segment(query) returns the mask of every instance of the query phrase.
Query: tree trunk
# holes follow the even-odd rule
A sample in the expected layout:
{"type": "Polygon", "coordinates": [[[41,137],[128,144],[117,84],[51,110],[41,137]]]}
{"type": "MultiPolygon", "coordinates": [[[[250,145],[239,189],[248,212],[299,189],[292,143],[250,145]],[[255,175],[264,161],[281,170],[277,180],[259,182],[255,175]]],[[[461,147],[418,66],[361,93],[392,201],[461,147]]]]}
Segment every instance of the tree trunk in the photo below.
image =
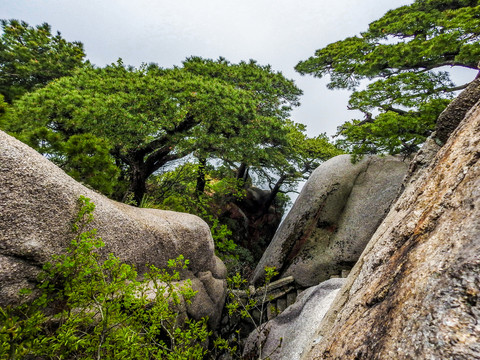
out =
{"type": "Polygon", "coordinates": [[[146,192],[146,180],[149,175],[142,166],[136,165],[132,167],[130,190],[133,193],[136,206],[140,206],[142,200],[146,192]]]}
{"type": "Polygon", "coordinates": [[[239,180],[243,180],[244,184],[246,182],[249,176],[249,167],[244,163],[243,162],[237,170],[236,175],[236,179],[239,180]]]}
{"type": "Polygon", "coordinates": [[[204,158],[199,158],[199,164],[197,173],[196,192],[196,196],[198,197],[202,194],[204,193],[205,188],[206,184],[205,173],[205,169],[207,164],[207,160],[204,158]]]}
{"type": "Polygon", "coordinates": [[[262,213],[263,214],[269,213],[268,212],[268,211],[270,207],[274,202],[276,197],[279,192],[282,185],[287,178],[287,175],[282,175],[276,183],[269,195],[263,206],[262,213]]]}

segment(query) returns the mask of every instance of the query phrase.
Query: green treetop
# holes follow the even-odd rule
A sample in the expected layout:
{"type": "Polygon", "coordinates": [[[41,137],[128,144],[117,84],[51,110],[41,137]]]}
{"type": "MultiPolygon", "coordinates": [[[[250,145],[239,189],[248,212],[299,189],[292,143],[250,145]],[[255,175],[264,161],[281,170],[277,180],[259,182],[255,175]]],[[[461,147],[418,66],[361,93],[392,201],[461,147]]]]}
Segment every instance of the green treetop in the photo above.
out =
{"type": "MultiPolygon", "coordinates": [[[[233,64],[222,58],[215,60],[192,57],[183,62],[183,69],[195,74],[222,80],[238,88],[248,91],[257,100],[256,117],[254,121],[244,118],[238,124],[237,135],[218,142],[218,132],[210,131],[212,135],[210,143],[202,148],[202,159],[199,155],[200,164],[208,159],[220,160],[225,167],[234,171],[236,178],[246,180],[253,172],[260,182],[269,186],[271,190],[269,200],[265,202],[266,212],[275,199],[278,193],[294,191],[299,180],[310,174],[321,162],[341,153],[339,149],[332,145],[324,134],[311,138],[306,135],[306,127],[288,119],[292,108],[299,105],[299,96],[303,93],[295,85],[293,81],[285,78],[280,72],[274,72],[269,65],[263,66],[253,60],[233,64]]],[[[197,190],[202,190],[205,183],[200,175],[201,186],[197,186],[197,190]]]]}
{"type": "Polygon", "coordinates": [[[365,119],[349,121],[339,128],[338,135],[344,137],[341,141],[346,148],[358,154],[384,152],[393,153],[413,151],[433,130],[436,119],[457,91],[465,88],[468,84],[456,86],[444,70],[446,66],[467,68],[478,71],[477,65],[480,59],[480,2],[476,0],[417,0],[413,3],[387,12],[382,18],[370,24],[368,30],[360,35],[336,42],[316,51],[315,55],[297,65],[296,70],[302,74],[309,74],[319,77],[330,75],[329,89],[353,89],[348,108],[363,111],[365,119]],[[372,80],[363,91],[357,89],[363,79],[372,80]]]}
{"type": "Polygon", "coordinates": [[[30,27],[26,22],[15,20],[0,20],[2,31],[0,38],[0,93],[4,96],[6,101],[10,103],[15,99],[27,92],[38,87],[44,86],[53,79],[71,74],[74,69],[82,65],[85,57],[82,42],[67,42],[59,32],[52,34],[50,25],[46,23],[35,27],[30,27]]]}
{"type": "Polygon", "coordinates": [[[201,131],[196,128],[215,122],[223,126],[236,121],[237,114],[254,114],[254,103],[248,93],[213,79],[208,81],[200,77],[177,71],[151,71],[145,68],[127,68],[119,63],[102,69],[84,68],[77,71],[74,76],[62,78],[51,82],[45,87],[27,95],[15,103],[10,114],[8,130],[18,134],[20,138],[36,148],[69,172],[76,170],[80,172],[80,179],[103,191],[112,181],[113,167],[117,167],[128,181],[136,200],[140,201],[145,191],[145,181],[150,175],[168,162],[185,156],[191,152],[201,131]],[[104,176],[97,182],[89,182],[96,176],[104,176]],[[73,147],[84,151],[69,151],[73,147]],[[87,164],[96,163],[92,169],[87,164]]]}
{"type": "Polygon", "coordinates": [[[5,128],[47,156],[75,177],[106,193],[113,192],[112,184],[126,182],[137,203],[141,201],[146,189],[146,180],[154,172],[173,161],[192,154],[202,160],[218,159],[237,166],[242,163],[260,165],[265,153],[287,143],[286,117],[291,106],[296,105],[301,91],[279,73],[255,63],[230,64],[224,60],[214,61],[195,58],[187,60],[182,68],[162,69],[152,65],[139,68],[125,67],[121,62],[99,69],[87,66],[77,70],[73,76],[58,79],[15,102],[7,117],[5,128]]]}
{"type": "MultiPolygon", "coordinates": [[[[204,129],[206,136],[202,136],[202,142],[195,153],[201,163],[205,163],[208,159],[220,161],[227,167],[235,171],[237,179],[244,178],[246,169],[251,168],[276,168],[281,166],[273,154],[283,149],[282,159],[285,160],[285,150],[288,145],[287,136],[290,130],[288,126],[288,117],[293,107],[299,105],[299,97],[303,92],[295,86],[293,81],[285,78],[280,72],[273,71],[269,65],[265,66],[257,64],[254,60],[233,64],[222,58],[215,60],[192,57],[183,62],[183,70],[193,74],[211,79],[216,79],[249,93],[255,100],[255,115],[252,119],[249,114],[239,114],[236,124],[229,124],[224,128],[230,131],[230,135],[220,128],[212,129],[204,129]]],[[[201,192],[203,185],[201,175],[197,189],[201,192]]]]}

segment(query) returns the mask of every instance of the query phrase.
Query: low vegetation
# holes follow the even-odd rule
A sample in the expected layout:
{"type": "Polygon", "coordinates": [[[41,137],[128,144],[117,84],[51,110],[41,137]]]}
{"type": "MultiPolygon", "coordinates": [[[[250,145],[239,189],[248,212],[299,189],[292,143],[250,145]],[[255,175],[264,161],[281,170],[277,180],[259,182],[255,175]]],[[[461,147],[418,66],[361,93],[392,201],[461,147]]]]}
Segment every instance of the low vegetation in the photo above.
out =
{"type": "Polygon", "coordinates": [[[33,300],[28,300],[32,290],[23,291],[26,302],[19,306],[0,309],[0,359],[203,359],[206,353],[205,344],[209,334],[205,320],[194,322],[175,310],[183,302],[189,302],[195,294],[186,280],[180,284],[177,268],[188,267],[188,261],[180,257],[169,261],[167,269],[159,269],[152,266],[140,282],[134,267],[120,262],[112,253],[103,261],[97,250],[104,245],[93,229],[85,232],[85,227],[92,219],[94,206],[87,198],[81,198],[82,207],[74,225],[75,236],[65,255],[57,256],[43,267],[33,300]]]}

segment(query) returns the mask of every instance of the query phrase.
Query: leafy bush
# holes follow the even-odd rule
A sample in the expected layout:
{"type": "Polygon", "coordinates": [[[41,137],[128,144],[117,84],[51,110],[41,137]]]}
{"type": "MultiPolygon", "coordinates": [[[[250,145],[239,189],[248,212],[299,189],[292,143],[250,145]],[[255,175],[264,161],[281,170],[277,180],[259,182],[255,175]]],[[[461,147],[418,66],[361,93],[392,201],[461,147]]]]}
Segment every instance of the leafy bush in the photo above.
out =
{"type": "MultiPolygon", "coordinates": [[[[168,262],[168,269],[159,269],[152,266],[142,281],[137,281],[137,273],[132,265],[123,264],[111,253],[106,260],[101,260],[98,249],[105,245],[96,235],[96,230],[86,230],[86,225],[92,221],[95,205],[83,196],[80,200],[82,205],[73,227],[76,234],[65,255],[56,256],[52,262],[45,265],[39,277],[38,293],[34,300],[15,307],[0,308],[0,359],[143,359],[202,359],[207,351],[202,347],[209,335],[205,319],[198,322],[188,320],[175,310],[191,299],[195,294],[187,280],[182,286],[174,284],[179,280],[178,266],[186,268],[189,262],[181,256],[168,262]]],[[[22,292],[27,296],[31,292],[26,290],[22,292]]]]}

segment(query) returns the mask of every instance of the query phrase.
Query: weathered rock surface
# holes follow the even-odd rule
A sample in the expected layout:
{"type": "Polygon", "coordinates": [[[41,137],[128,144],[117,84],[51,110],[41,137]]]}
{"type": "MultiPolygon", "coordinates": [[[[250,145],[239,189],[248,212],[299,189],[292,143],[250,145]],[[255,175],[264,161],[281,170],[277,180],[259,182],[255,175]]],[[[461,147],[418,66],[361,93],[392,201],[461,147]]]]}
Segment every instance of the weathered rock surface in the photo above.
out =
{"type": "Polygon", "coordinates": [[[480,77],[478,77],[469,84],[465,90],[460,93],[439,116],[436,123],[435,134],[434,138],[442,145],[447,141],[451,133],[454,131],[470,109],[480,100],[480,77]]]}
{"type": "Polygon", "coordinates": [[[226,270],[224,265],[214,254],[214,245],[208,226],[199,218],[193,215],[150,209],[140,209],[110,200],[78,183],[49,161],[28,146],[0,131],[0,307],[17,301],[18,289],[34,285],[37,274],[43,263],[51,259],[51,255],[64,252],[72,238],[71,226],[79,207],[77,201],[81,194],[89,198],[96,204],[93,226],[105,243],[104,253],[113,253],[124,262],[135,265],[140,275],[146,271],[149,264],[164,268],[169,259],[182,255],[190,261],[189,269],[182,274],[183,278],[192,278],[194,290],[199,291],[188,311],[190,316],[196,319],[209,315],[211,326],[217,325],[224,303],[226,270]]]}
{"type": "Polygon", "coordinates": [[[386,214],[400,187],[408,166],[401,158],[370,156],[355,164],[351,164],[350,155],[342,155],[331,159],[317,168],[306,183],[289,214],[279,228],[257,267],[253,278],[254,284],[263,280],[264,266],[275,266],[280,272],[280,277],[293,276],[298,285],[305,287],[314,286],[334,275],[340,274],[342,270],[348,270],[352,268],[366,245],[386,214]]]}
{"type": "Polygon", "coordinates": [[[376,232],[323,320],[316,337],[317,343],[303,359],[480,359],[480,103],[477,103],[439,151],[430,164],[405,190],[376,232]]]}
{"type": "Polygon", "coordinates": [[[256,330],[252,332],[247,340],[244,351],[244,358],[248,358],[257,359],[261,343],[262,358],[267,356],[272,360],[295,360],[299,359],[302,352],[308,346],[310,339],[317,329],[323,317],[329,308],[340,288],[344,283],[346,279],[339,278],[335,278],[326,281],[316,286],[308,288],[301,293],[294,304],[290,306],[282,313],[274,319],[265,324],[260,334],[256,330]]]}
{"type": "Polygon", "coordinates": [[[420,150],[410,163],[402,188],[406,188],[409,184],[414,182],[423,171],[433,160],[438,151],[445,143],[453,132],[471,109],[480,99],[480,78],[477,78],[468,85],[466,89],[459,94],[447,107],[439,116],[436,123],[435,131],[428,137],[420,150]]]}

